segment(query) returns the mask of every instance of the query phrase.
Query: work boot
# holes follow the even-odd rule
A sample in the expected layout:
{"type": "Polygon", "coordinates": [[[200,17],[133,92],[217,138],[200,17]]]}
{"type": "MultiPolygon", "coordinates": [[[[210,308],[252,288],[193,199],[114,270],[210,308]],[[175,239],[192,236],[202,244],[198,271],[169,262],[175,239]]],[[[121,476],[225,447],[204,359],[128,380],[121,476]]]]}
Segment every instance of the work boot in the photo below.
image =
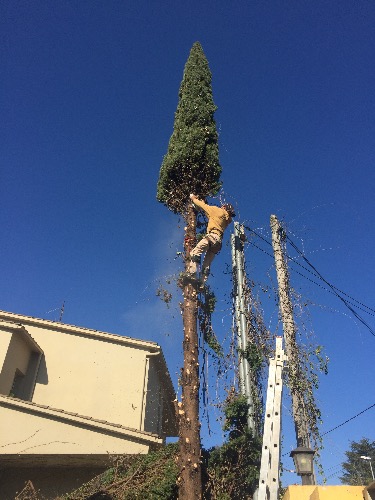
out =
{"type": "Polygon", "coordinates": [[[194,255],[190,257],[190,260],[193,262],[197,262],[195,263],[200,264],[201,260],[201,256],[199,255],[194,255]]]}
{"type": "Polygon", "coordinates": [[[190,273],[196,273],[198,268],[199,265],[200,267],[201,257],[199,256],[193,256],[189,258],[189,262],[187,271],[190,273]]]}

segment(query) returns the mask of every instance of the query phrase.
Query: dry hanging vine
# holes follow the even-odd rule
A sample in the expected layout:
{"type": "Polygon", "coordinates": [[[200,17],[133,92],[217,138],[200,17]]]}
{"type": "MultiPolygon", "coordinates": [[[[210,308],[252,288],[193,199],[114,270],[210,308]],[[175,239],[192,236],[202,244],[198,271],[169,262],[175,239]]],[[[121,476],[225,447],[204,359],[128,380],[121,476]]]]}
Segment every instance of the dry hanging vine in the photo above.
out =
{"type": "Polygon", "coordinates": [[[278,222],[276,216],[271,216],[272,240],[275,256],[275,263],[277,270],[279,284],[278,295],[280,303],[280,313],[283,317],[284,325],[284,336],[287,342],[286,347],[288,358],[289,369],[285,377],[288,386],[292,397],[293,414],[297,435],[297,445],[300,441],[304,445],[316,449],[316,462],[321,474],[322,470],[319,460],[319,450],[323,447],[319,427],[322,422],[321,413],[316,401],[315,392],[319,385],[319,372],[327,373],[328,358],[324,358],[322,354],[322,347],[302,343],[302,332],[305,328],[299,329],[295,321],[295,312],[306,309],[302,307],[298,308],[296,302],[296,297],[290,285],[288,267],[286,259],[286,230],[278,222]]]}

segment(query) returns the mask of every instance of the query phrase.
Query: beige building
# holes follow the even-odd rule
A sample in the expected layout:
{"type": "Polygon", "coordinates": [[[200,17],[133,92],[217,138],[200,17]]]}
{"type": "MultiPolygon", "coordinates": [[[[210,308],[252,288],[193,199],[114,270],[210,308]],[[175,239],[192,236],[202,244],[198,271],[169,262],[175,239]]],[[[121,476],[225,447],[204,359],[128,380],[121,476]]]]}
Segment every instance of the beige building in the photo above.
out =
{"type": "Polygon", "coordinates": [[[375,482],[366,487],[362,486],[339,485],[337,486],[318,486],[314,485],[308,486],[292,485],[287,488],[282,500],[375,500],[375,482]]]}
{"type": "Polygon", "coordinates": [[[174,390],[161,348],[155,343],[40,319],[0,311],[0,499],[14,498],[15,490],[19,491],[28,479],[49,498],[75,487],[107,466],[111,455],[147,453],[150,449],[164,444],[166,436],[177,436],[176,423],[173,402],[175,398],[174,390]]]}

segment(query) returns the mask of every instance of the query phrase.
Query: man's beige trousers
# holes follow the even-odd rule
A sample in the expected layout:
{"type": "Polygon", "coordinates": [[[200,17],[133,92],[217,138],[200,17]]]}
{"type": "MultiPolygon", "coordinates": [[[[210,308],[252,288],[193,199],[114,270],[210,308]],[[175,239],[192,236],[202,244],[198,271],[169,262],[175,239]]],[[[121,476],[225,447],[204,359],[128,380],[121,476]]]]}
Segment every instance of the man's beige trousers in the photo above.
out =
{"type": "Polygon", "coordinates": [[[189,265],[187,271],[190,273],[195,273],[197,270],[197,263],[194,258],[200,257],[205,251],[205,255],[202,266],[202,274],[208,276],[210,266],[216,254],[221,250],[222,244],[222,240],[220,235],[213,232],[211,232],[201,239],[200,241],[190,253],[190,258],[194,259],[189,262],[189,265]]]}

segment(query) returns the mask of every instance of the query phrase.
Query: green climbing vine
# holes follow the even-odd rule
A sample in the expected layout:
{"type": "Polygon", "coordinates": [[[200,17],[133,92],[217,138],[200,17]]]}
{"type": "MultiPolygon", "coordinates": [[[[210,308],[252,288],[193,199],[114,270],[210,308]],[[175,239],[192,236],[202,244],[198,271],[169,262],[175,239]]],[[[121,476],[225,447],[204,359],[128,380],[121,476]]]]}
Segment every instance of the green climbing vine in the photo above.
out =
{"type": "Polygon", "coordinates": [[[294,309],[296,313],[296,333],[299,339],[296,350],[301,372],[297,380],[290,381],[294,388],[301,389],[304,395],[306,412],[312,440],[312,445],[318,452],[322,447],[322,439],[320,433],[320,427],[322,423],[321,412],[319,408],[314,394],[319,387],[320,374],[328,375],[329,358],[325,355],[323,346],[316,343],[314,337],[312,330],[307,326],[309,318],[304,318],[309,314],[308,307],[308,302],[299,294],[295,291],[291,289],[291,296],[295,305],[294,309]]]}
{"type": "Polygon", "coordinates": [[[240,395],[232,386],[223,405],[223,410],[225,418],[223,428],[228,434],[228,438],[222,446],[210,449],[205,455],[207,463],[207,481],[205,498],[221,500],[240,500],[251,497],[258,483],[261,452],[261,442],[259,438],[254,438],[247,426],[247,418],[249,407],[245,396],[240,395]]]}
{"type": "Polygon", "coordinates": [[[219,358],[223,358],[224,354],[222,346],[218,340],[212,326],[212,315],[215,309],[216,303],[216,297],[211,288],[207,285],[205,285],[198,301],[198,318],[199,328],[205,342],[212,352],[215,355],[219,358]]]}
{"type": "MultiPolygon", "coordinates": [[[[323,447],[323,442],[320,430],[322,423],[322,415],[315,395],[319,385],[320,374],[328,374],[328,368],[329,358],[325,356],[323,346],[315,344],[312,328],[307,327],[309,318],[308,301],[290,286],[288,266],[284,265],[284,272],[286,273],[289,290],[287,292],[293,305],[295,333],[295,339],[291,348],[291,352],[293,352],[293,362],[294,370],[289,370],[285,376],[286,383],[289,389],[291,394],[297,394],[303,406],[302,410],[307,427],[307,430],[310,442],[309,446],[314,449],[316,453],[314,458],[320,475],[324,476],[323,470],[320,460],[320,451],[323,447]]],[[[286,236],[281,240],[285,247],[286,236]]],[[[286,254],[285,248],[283,253],[286,254]]]]}

